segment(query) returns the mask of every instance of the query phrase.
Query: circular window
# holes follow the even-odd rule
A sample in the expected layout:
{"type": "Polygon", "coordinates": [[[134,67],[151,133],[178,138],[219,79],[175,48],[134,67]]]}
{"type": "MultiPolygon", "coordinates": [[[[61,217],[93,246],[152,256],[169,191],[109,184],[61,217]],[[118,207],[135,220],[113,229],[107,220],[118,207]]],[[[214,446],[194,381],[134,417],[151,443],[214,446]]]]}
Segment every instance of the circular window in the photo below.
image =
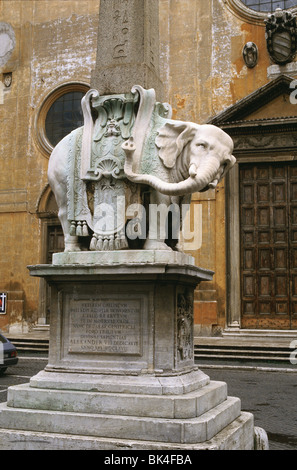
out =
{"type": "Polygon", "coordinates": [[[70,92],[64,94],[53,103],[48,112],[45,121],[45,133],[51,145],[55,147],[59,141],[73,130],[83,125],[83,116],[81,106],[81,101],[84,95],[84,92],[70,92]]]}
{"type": "Polygon", "coordinates": [[[284,10],[291,8],[293,8],[297,4],[296,0],[269,0],[271,1],[263,0],[241,0],[247,7],[253,10],[260,12],[268,12],[272,13],[277,9],[275,8],[280,8],[284,10]]]}
{"type": "Polygon", "coordinates": [[[227,7],[241,19],[253,24],[257,24],[265,28],[264,20],[266,20],[269,13],[273,13],[277,8],[288,9],[295,14],[297,11],[297,0],[224,0],[227,7]]]}
{"type": "Polygon", "coordinates": [[[58,88],[49,94],[44,101],[38,114],[36,123],[38,142],[45,155],[48,156],[61,139],[67,135],[73,130],[83,125],[83,115],[81,107],[81,101],[83,97],[89,89],[89,86],[81,83],[71,83],[58,88]]]}

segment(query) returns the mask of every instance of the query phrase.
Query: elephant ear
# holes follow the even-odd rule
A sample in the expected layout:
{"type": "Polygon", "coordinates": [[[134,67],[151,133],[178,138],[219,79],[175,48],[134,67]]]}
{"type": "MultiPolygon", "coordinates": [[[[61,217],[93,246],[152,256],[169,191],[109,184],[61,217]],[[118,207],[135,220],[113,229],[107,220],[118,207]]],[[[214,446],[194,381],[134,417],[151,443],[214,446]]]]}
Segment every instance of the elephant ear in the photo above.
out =
{"type": "Polygon", "coordinates": [[[225,176],[229,171],[235,164],[236,162],[236,158],[232,155],[230,155],[230,157],[225,165],[224,170],[222,174],[220,179],[223,179],[225,176]]]}
{"type": "Polygon", "coordinates": [[[159,149],[159,156],[167,168],[174,168],[177,159],[183,150],[186,145],[192,140],[199,127],[198,125],[193,123],[187,122],[176,121],[174,122],[167,122],[163,127],[159,129],[158,134],[155,141],[156,145],[159,149]]]}

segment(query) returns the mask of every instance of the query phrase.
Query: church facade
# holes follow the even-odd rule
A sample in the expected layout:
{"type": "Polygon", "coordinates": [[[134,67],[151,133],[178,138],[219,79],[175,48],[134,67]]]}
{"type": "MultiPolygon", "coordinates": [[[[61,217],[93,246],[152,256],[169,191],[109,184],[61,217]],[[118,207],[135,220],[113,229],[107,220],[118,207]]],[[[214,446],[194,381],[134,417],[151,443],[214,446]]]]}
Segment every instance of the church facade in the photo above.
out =
{"type": "MultiPolygon", "coordinates": [[[[297,130],[297,96],[296,27],[297,1],[227,0],[159,0],[160,16],[160,73],[164,86],[164,100],[172,106],[174,119],[203,123],[214,123],[233,137],[237,162],[226,178],[214,189],[193,195],[191,207],[198,206],[201,215],[199,248],[188,251],[195,257],[196,265],[215,271],[214,280],[200,285],[195,294],[195,335],[219,335],[225,330],[251,329],[284,331],[297,329],[297,130]]],[[[0,285],[0,329],[6,332],[19,332],[49,323],[49,289],[44,282],[30,277],[27,266],[50,263],[53,253],[63,250],[63,236],[57,213],[57,205],[47,181],[47,170],[50,152],[62,137],[83,124],[80,101],[90,87],[92,71],[96,61],[99,0],[31,0],[23,1],[0,1],[0,146],[1,172],[0,195],[1,244],[0,285]]]]}

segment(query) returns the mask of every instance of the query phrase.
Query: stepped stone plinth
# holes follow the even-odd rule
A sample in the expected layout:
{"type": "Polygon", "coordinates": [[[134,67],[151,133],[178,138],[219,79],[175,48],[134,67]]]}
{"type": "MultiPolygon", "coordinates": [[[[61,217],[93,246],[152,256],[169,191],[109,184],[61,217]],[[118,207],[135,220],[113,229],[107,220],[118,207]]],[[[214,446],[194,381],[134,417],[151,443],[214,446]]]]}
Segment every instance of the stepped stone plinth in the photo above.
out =
{"type": "Polygon", "coordinates": [[[195,365],[193,350],[193,292],[200,282],[212,279],[213,273],[195,266],[193,258],[181,253],[169,252],[123,251],[100,257],[100,253],[64,253],[55,255],[53,264],[29,267],[31,275],[45,278],[51,287],[51,324],[49,362],[45,369],[30,379],[30,383],[9,387],[7,403],[0,404],[0,449],[97,449],[107,450],[246,449],[254,449],[254,432],[253,415],[241,412],[240,399],[228,396],[226,383],[213,381],[195,365]]]}
{"type": "MultiPolygon", "coordinates": [[[[172,120],[172,108],[166,103],[160,102],[163,92],[159,72],[159,0],[130,0],[120,1],[100,0],[97,61],[92,76],[92,87],[82,100],[84,126],[75,130],[58,143],[49,159],[48,176],[59,210],[59,218],[63,229],[65,252],[53,255],[53,264],[28,267],[31,275],[45,279],[51,289],[49,364],[27,384],[9,388],[7,403],[0,405],[0,449],[189,450],[215,449],[254,450],[253,414],[241,412],[240,399],[228,396],[226,384],[212,381],[194,362],[193,332],[194,316],[194,291],[201,282],[212,281],[214,273],[196,266],[193,258],[180,250],[197,251],[200,246],[196,231],[185,230],[192,194],[214,188],[235,163],[232,138],[215,126],[172,120]]],[[[258,448],[263,441],[262,434],[256,432],[258,448]]]]}

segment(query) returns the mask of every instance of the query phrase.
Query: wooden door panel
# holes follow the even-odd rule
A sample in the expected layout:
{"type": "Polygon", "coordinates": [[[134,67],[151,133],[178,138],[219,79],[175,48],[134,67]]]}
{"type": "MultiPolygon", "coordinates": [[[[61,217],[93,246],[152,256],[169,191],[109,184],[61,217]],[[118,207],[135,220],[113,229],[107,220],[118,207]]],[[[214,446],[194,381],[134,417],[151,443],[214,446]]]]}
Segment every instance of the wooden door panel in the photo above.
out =
{"type": "Polygon", "coordinates": [[[289,220],[289,238],[290,248],[289,252],[290,268],[290,296],[291,318],[291,328],[297,328],[297,165],[290,165],[288,170],[289,178],[289,188],[288,192],[289,208],[289,212],[288,216],[289,220]]]}
{"type": "Polygon", "coordinates": [[[241,241],[241,286],[242,308],[242,328],[288,329],[297,327],[297,164],[276,164],[248,164],[240,165],[240,219],[241,241]]]}
{"type": "MultiPolygon", "coordinates": [[[[49,225],[47,235],[47,263],[50,264],[52,263],[52,257],[54,253],[60,252],[64,251],[64,237],[61,225],[49,225]]],[[[50,288],[48,284],[46,286],[46,323],[48,324],[50,321],[50,288]]]]}

